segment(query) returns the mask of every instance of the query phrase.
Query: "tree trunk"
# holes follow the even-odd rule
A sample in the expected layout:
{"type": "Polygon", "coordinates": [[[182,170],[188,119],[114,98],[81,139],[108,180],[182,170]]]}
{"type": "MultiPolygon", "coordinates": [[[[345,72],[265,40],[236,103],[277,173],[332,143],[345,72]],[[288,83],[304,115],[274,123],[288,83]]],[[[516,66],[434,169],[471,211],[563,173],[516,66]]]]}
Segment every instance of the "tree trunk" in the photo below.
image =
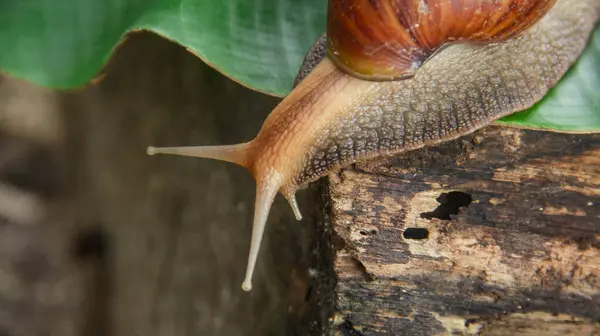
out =
{"type": "Polygon", "coordinates": [[[333,328],[340,335],[432,335],[450,334],[469,335],[596,335],[600,334],[600,189],[600,135],[571,135],[497,127],[488,127],[472,135],[435,147],[359,164],[330,176],[335,257],[333,266],[338,279],[335,289],[336,305],[333,328]]]}

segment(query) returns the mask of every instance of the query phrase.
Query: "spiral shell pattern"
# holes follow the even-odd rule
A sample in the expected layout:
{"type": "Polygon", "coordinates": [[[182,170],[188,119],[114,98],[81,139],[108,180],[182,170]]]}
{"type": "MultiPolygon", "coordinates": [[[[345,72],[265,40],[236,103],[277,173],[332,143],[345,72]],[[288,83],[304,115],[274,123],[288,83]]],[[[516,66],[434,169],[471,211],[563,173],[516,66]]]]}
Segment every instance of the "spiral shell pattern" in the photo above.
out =
{"type": "Polygon", "coordinates": [[[330,0],[327,20],[328,56],[346,72],[361,78],[373,80],[395,80],[412,76],[422,63],[447,44],[459,42],[488,43],[498,42],[514,37],[540,20],[555,4],[557,0],[330,0]]]}

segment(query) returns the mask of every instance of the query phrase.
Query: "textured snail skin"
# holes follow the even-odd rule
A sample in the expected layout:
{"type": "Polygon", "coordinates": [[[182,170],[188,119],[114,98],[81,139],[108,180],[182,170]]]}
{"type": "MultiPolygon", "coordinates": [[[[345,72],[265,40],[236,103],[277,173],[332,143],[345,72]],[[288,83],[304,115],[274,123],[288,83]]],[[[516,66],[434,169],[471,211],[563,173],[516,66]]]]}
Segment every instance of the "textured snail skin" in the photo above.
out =
{"type": "Polygon", "coordinates": [[[246,276],[241,288],[247,291],[251,289],[251,280],[270,207],[278,192],[288,199],[297,218],[302,219],[294,197],[295,192],[313,181],[355,161],[412,150],[454,139],[474,131],[502,117],[527,108],[543,98],[547,91],[556,84],[582,52],[600,15],[600,0],[558,0],[554,7],[536,24],[515,38],[493,44],[453,44],[432,57],[420,67],[413,77],[405,80],[379,82],[363,80],[342,71],[327,57],[321,59],[324,39],[316,44],[299,73],[299,84],[273,111],[265,121],[258,135],[250,142],[229,146],[148,148],[148,154],[173,154],[217,159],[231,162],[247,167],[257,182],[253,231],[246,276]]]}
{"type": "Polygon", "coordinates": [[[327,30],[329,56],[336,64],[352,75],[372,80],[392,80],[412,76],[423,62],[445,45],[462,41],[468,41],[472,43],[488,43],[506,40],[525,31],[529,27],[538,22],[555,4],[556,0],[379,0],[330,0],[328,9],[327,30]]]}

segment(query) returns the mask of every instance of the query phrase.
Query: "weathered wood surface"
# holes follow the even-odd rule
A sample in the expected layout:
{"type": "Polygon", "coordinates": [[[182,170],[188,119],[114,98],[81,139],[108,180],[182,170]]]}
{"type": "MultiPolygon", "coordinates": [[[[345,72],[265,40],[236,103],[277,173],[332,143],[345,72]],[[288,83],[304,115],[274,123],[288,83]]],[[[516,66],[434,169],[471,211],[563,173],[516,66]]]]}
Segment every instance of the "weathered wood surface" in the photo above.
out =
{"type": "Polygon", "coordinates": [[[341,335],[573,335],[600,335],[600,168],[600,135],[570,135],[490,127],[474,134],[440,146],[360,164],[330,176],[335,252],[334,267],[338,280],[336,287],[336,313],[333,319],[334,333],[341,335]]]}

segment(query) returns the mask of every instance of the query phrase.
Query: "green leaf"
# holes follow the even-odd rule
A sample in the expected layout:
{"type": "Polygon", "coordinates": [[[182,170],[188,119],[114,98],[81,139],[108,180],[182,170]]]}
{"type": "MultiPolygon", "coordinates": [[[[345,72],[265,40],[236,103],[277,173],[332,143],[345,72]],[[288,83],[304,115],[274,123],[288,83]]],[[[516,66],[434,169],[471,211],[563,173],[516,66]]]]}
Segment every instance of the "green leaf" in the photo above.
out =
{"type": "Polygon", "coordinates": [[[555,87],[547,94],[545,98],[528,110],[514,114],[497,121],[496,124],[533,129],[543,129],[564,132],[583,133],[596,132],[600,131],[600,26],[597,26],[590,41],[580,58],[555,87]]]}
{"type": "MultiPolygon", "coordinates": [[[[301,62],[310,46],[325,30],[327,0],[0,0],[0,68],[10,74],[44,86],[59,88],[70,88],[83,85],[96,76],[110,57],[115,47],[128,31],[135,29],[146,29],[157,33],[186,47],[216,69],[243,85],[265,93],[283,96],[289,93],[301,62]]],[[[600,25],[580,60],[576,64],[546,98],[529,110],[512,115],[496,122],[503,125],[570,132],[600,132],[600,25]]]]}
{"type": "Polygon", "coordinates": [[[0,68],[14,76],[28,80],[40,85],[52,87],[69,88],[85,84],[98,73],[125,31],[131,27],[142,14],[150,8],[152,1],[138,0],[0,0],[0,64],[0,68]]]}
{"type": "Polygon", "coordinates": [[[258,91],[283,96],[292,89],[293,82],[305,54],[313,43],[325,30],[327,0],[100,0],[0,0],[0,68],[12,75],[45,86],[59,88],[70,88],[83,85],[97,75],[122,37],[131,29],[145,29],[153,31],[186,47],[213,67],[235,80],[258,91]]]}

